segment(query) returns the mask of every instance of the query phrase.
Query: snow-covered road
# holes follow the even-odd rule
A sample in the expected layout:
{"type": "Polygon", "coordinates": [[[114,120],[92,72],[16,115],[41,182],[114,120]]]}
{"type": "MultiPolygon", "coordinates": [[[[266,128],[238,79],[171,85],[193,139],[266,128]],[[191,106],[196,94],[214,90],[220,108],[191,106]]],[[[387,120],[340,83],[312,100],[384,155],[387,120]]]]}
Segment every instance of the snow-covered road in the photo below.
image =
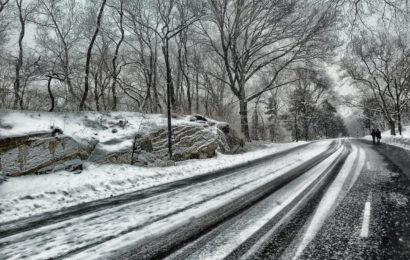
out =
{"type": "Polygon", "coordinates": [[[21,259],[27,257],[31,259],[43,259],[70,256],[72,258],[82,259],[91,257],[96,259],[118,253],[120,249],[143,243],[149,238],[155,237],[184,225],[194,218],[198,218],[237,200],[256,190],[266,184],[287,176],[288,172],[292,170],[323,153],[329,153],[329,147],[332,143],[332,152],[337,148],[330,140],[311,144],[283,157],[260,164],[233,174],[227,175],[164,193],[148,198],[101,210],[23,232],[0,239],[1,256],[8,259],[21,259]]]}
{"type": "MultiPolygon", "coordinates": [[[[0,235],[0,259],[156,259],[160,258],[177,259],[244,259],[272,257],[286,259],[296,259],[303,258],[305,252],[327,228],[329,220],[339,218],[335,213],[342,207],[349,208],[345,201],[351,197],[351,193],[358,194],[357,182],[362,185],[364,168],[375,165],[373,153],[361,144],[347,140],[332,140],[315,142],[284,153],[279,156],[243,167],[197,179],[193,179],[183,184],[156,190],[145,196],[135,197],[131,200],[113,200],[110,206],[96,207],[81,214],[74,214],[63,217],[50,216],[50,222],[44,221],[30,228],[22,229],[15,229],[0,235]]],[[[373,211],[368,217],[368,225],[374,223],[373,211]]],[[[360,201],[359,206],[348,210],[354,211],[362,206],[360,201]]],[[[360,215],[354,215],[361,224],[360,215]]],[[[373,192],[373,197],[377,197],[377,192],[373,192]]],[[[363,205],[370,202],[365,199],[363,205]]],[[[0,232],[6,230],[0,226],[0,232]]]]}

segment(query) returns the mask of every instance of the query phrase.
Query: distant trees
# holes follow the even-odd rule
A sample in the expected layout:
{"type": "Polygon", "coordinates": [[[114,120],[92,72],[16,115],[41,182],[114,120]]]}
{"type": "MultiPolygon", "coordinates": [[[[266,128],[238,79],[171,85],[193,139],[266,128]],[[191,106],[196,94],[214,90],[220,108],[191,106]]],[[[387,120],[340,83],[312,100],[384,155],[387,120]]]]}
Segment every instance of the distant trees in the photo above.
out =
{"type": "MultiPolygon", "coordinates": [[[[0,54],[0,83],[2,108],[26,109],[55,111],[90,110],[103,111],[128,110],[152,113],[166,113],[171,118],[171,112],[182,113],[199,113],[222,120],[228,121],[243,132],[245,139],[269,139],[278,141],[283,139],[284,129],[283,114],[289,114],[288,107],[283,100],[302,78],[295,73],[296,69],[318,68],[330,57],[338,43],[336,32],[340,16],[337,1],[324,1],[320,6],[316,0],[283,1],[279,0],[202,0],[198,1],[178,0],[145,0],[141,1],[123,0],[0,0],[0,45],[6,46],[0,54]],[[6,38],[13,41],[8,44],[6,38]]],[[[309,128],[312,132],[313,122],[305,121],[309,128]]],[[[312,137],[303,132],[303,137],[312,137]]]]}
{"type": "Polygon", "coordinates": [[[383,113],[380,108],[379,103],[377,99],[370,95],[369,97],[364,96],[360,101],[360,106],[362,109],[362,113],[360,118],[361,124],[362,122],[363,127],[367,129],[369,133],[370,133],[372,129],[382,129],[384,125],[383,113]]]}
{"type": "MultiPolygon", "coordinates": [[[[1,38],[0,45],[0,49],[6,44],[7,40],[7,31],[9,28],[10,23],[11,23],[7,16],[7,9],[6,11],[7,4],[11,1],[9,0],[0,0],[0,40],[1,38]]],[[[0,54],[1,56],[1,52],[0,50],[0,54]]]]}
{"type": "Polygon", "coordinates": [[[16,11],[19,23],[18,49],[18,54],[15,63],[15,71],[14,92],[14,96],[13,109],[17,109],[19,105],[21,110],[23,108],[24,92],[28,79],[22,75],[22,71],[24,64],[24,51],[23,40],[26,34],[26,28],[28,20],[35,10],[36,6],[36,2],[33,2],[21,0],[15,0],[16,7],[16,11]]]}
{"type": "Polygon", "coordinates": [[[286,85],[292,81],[278,83],[278,77],[292,62],[317,58],[329,51],[329,46],[333,46],[329,31],[334,25],[336,11],[330,7],[319,10],[312,7],[309,1],[277,1],[273,0],[260,1],[242,0],[238,1],[228,0],[209,0],[210,18],[201,23],[205,35],[216,56],[220,58],[223,62],[227,78],[217,78],[226,84],[239,101],[239,111],[241,123],[241,129],[246,139],[250,140],[248,121],[248,103],[252,101],[270,89],[286,85]],[[256,79],[259,73],[265,70],[270,72],[271,78],[266,84],[249,92],[250,86],[249,82],[256,79]]]}
{"type": "MultiPolygon", "coordinates": [[[[311,137],[310,132],[313,123],[319,120],[319,109],[321,100],[326,93],[328,93],[332,85],[331,81],[323,71],[317,71],[305,68],[297,68],[295,72],[297,79],[293,89],[288,97],[289,127],[292,130],[294,138],[297,141],[303,138],[308,141],[311,137]]],[[[325,116],[320,119],[322,121],[327,119],[325,116]]]]}
{"type": "Polygon", "coordinates": [[[342,136],[348,136],[348,131],[345,124],[343,119],[338,113],[336,109],[333,104],[331,104],[328,100],[324,100],[318,108],[317,113],[317,117],[314,123],[314,128],[315,132],[319,134],[321,137],[330,138],[336,138],[342,136]]]}
{"type": "Polygon", "coordinates": [[[105,6],[106,6],[107,0],[102,0],[99,10],[98,15],[96,20],[96,24],[95,29],[92,35],[90,43],[89,42],[86,58],[85,71],[84,86],[84,90],[82,98],[79,106],[79,110],[83,110],[86,102],[89,90],[89,82],[90,66],[92,55],[92,50],[100,29],[105,6]]]}
{"type": "Polygon", "coordinates": [[[376,102],[383,116],[390,126],[391,135],[395,135],[396,122],[400,135],[402,130],[402,112],[407,106],[409,102],[410,82],[410,50],[408,42],[405,36],[398,35],[396,36],[381,30],[375,34],[363,31],[359,35],[355,36],[349,46],[348,54],[343,60],[343,67],[347,74],[359,88],[366,88],[376,102]]]}

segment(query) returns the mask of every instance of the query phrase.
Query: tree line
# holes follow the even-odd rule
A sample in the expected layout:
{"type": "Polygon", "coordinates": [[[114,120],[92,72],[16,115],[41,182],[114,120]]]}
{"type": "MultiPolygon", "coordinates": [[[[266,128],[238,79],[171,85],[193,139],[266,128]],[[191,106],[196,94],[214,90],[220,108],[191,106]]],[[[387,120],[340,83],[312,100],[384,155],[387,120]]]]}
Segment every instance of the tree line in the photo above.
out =
{"type": "Polygon", "coordinates": [[[357,15],[359,21],[352,30],[345,54],[341,60],[341,66],[345,76],[357,90],[357,98],[350,97],[348,104],[362,109],[362,123],[369,131],[373,128],[390,129],[391,135],[396,135],[396,130],[402,135],[403,121],[409,123],[410,79],[410,33],[409,29],[410,19],[408,1],[383,1],[383,5],[376,1],[363,6],[357,10],[357,15]]]}
{"type": "MultiPolygon", "coordinates": [[[[287,129],[291,130],[293,139],[310,139],[322,136],[337,136],[346,132],[343,123],[335,108],[333,89],[334,85],[326,71],[326,64],[336,56],[335,52],[342,44],[340,33],[347,20],[355,28],[359,27],[358,17],[364,17],[371,1],[327,0],[139,0],[0,0],[0,90],[1,108],[59,111],[114,111],[123,110],[147,113],[199,113],[238,125],[246,140],[261,139],[281,140],[287,129]]],[[[391,96],[383,105],[389,113],[396,101],[395,115],[401,111],[407,92],[402,90],[398,96],[392,91],[391,96]]],[[[349,58],[357,57],[361,38],[353,31],[354,36],[349,47],[349,58]]],[[[396,10],[396,1],[379,1],[396,10]]],[[[408,84],[399,80],[390,81],[390,87],[408,84]]],[[[349,59],[343,59],[345,67],[349,72],[349,59]]],[[[355,71],[348,75],[357,82],[355,71]]],[[[383,97],[391,94],[384,91],[383,97]]],[[[399,51],[393,55],[400,56],[399,51]]],[[[367,41],[376,44],[372,39],[367,41]]]]}

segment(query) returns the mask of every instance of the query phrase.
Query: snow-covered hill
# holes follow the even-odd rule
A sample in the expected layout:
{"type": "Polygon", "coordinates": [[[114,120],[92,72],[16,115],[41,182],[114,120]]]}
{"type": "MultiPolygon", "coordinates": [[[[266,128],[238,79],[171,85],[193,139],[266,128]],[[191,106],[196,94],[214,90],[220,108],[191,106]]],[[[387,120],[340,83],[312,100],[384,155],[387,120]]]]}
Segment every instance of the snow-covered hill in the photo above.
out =
{"type": "MultiPolygon", "coordinates": [[[[165,127],[167,123],[167,119],[164,115],[158,114],[145,114],[130,112],[112,112],[108,113],[90,112],[81,112],[77,113],[73,112],[51,112],[9,111],[0,113],[0,137],[6,137],[24,135],[38,132],[51,131],[52,127],[57,127],[61,129],[65,135],[69,136],[80,143],[93,141],[98,143],[100,149],[111,151],[117,151],[131,146],[135,133],[148,133],[154,129],[158,128],[165,127]]],[[[198,121],[190,121],[191,116],[173,117],[172,122],[174,126],[202,126],[204,122],[198,121]]],[[[217,124],[219,122],[208,119],[208,121],[217,124]]],[[[209,128],[212,131],[216,129],[209,128]]]]}
{"type": "MultiPolygon", "coordinates": [[[[41,173],[65,169],[81,169],[84,160],[102,164],[107,163],[149,165],[166,165],[174,163],[169,160],[167,142],[167,118],[159,114],[144,114],[128,112],[99,113],[95,112],[65,113],[7,111],[0,113],[0,171],[9,175],[15,176],[30,173],[41,173]],[[56,131],[56,135],[52,135],[53,131],[56,131]]],[[[208,158],[215,156],[216,149],[226,154],[232,152],[241,143],[227,123],[211,120],[198,115],[192,116],[174,116],[172,120],[173,133],[172,137],[173,147],[173,160],[177,161],[189,159],[208,158]]]]}

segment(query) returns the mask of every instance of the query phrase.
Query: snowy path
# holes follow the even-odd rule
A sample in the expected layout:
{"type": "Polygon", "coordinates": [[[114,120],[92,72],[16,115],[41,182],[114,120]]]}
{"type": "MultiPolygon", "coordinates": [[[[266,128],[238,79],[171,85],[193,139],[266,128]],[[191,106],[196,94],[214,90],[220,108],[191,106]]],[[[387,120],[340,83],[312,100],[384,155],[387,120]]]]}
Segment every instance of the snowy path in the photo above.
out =
{"type": "Polygon", "coordinates": [[[263,149],[232,155],[219,154],[214,158],[199,160],[191,160],[187,162],[178,162],[176,166],[162,167],[142,167],[127,165],[88,165],[79,175],[64,171],[43,175],[32,175],[15,178],[10,178],[0,186],[0,238],[10,225],[20,230],[27,228],[37,227],[44,222],[53,221],[57,218],[71,217],[77,214],[82,214],[120,203],[124,203],[152,195],[162,191],[170,190],[227,174],[234,174],[239,169],[244,169],[263,162],[274,159],[310,145],[311,144],[310,143],[297,143],[275,144],[263,149]]]}
{"type": "MultiPolygon", "coordinates": [[[[304,199],[309,197],[319,187],[332,171],[338,160],[343,160],[343,155],[347,153],[344,148],[339,148],[337,151],[312,169],[287,184],[256,205],[230,221],[214,230],[207,235],[191,243],[184,248],[171,255],[168,259],[224,259],[229,256],[235,258],[236,251],[241,251],[241,247],[246,247],[246,243],[250,243],[250,240],[264,241],[260,238],[262,231],[272,224],[272,220],[278,220],[291,216],[292,209],[302,203],[304,199]]],[[[277,229],[279,226],[273,225],[273,229],[277,229]]],[[[258,250],[254,248],[251,250],[258,250]]]]}
{"type": "Polygon", "coordinates": [[[288,154],[280,158],[255,166],[251,171],[247,170],[231,175],[224,176],[141,200],[87,214],[74,218],[44,226],[0,239],[0,257],[8,259],[21,259],[27,257],[31,259],[41,259],[67,257],[79,259],[90,258],[99,258],[120,253],[122,249],[139,244],[143,245],[169,231],[185,225],[190,222],[233,203],[237,203],[237,200],[248,196],[267,184],[272,184],[286,177],[290,171],[323,154],[328,149],[330,141],[311,144],[306,150],[288,154]]]}
{"type": "Polygon", "coordinates": [[[13,234],[0,234],[0,259],[208,259],[407,259],[410,254],[410,244],[402,241],[409,241],[410,191],[410,176],[406,176],[397,168],[398,164],[393,163],[374,150],[396,157],[390,147],[373,146],[353,140],[317,141],[316,142],[281,154],[268,160],[257,160],[245,167],[195,179],[189,178],[175,186],[166,186],[150,192],[147,196],[133,197],[91,210],[58,218],[26,230],[15,229],[13,234]],[[362,235],[363,227],[366,235],[362,235]]]}

